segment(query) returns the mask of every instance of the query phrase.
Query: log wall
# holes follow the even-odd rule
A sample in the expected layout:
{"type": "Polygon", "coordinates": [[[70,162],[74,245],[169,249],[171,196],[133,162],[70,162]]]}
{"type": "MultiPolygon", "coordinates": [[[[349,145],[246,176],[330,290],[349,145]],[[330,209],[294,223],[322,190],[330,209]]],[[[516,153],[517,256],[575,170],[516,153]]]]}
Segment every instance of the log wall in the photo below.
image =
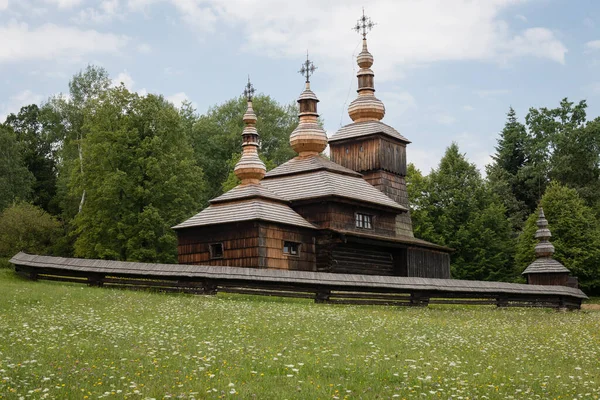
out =
{"type": "Polygon", "coordinates": [[[450,254],[437,251],[431,249],[427,249],[412,247],[407,249],[407,276],[412,277],[435,278],[450,279],[450,254]]]}
{"type": "Polygon", "coordinates": [[[569,273],[537,273],[535,274],[528,274],[527,278],[528,284],[539,285],[550,285],[569,286],[569,273]]]}

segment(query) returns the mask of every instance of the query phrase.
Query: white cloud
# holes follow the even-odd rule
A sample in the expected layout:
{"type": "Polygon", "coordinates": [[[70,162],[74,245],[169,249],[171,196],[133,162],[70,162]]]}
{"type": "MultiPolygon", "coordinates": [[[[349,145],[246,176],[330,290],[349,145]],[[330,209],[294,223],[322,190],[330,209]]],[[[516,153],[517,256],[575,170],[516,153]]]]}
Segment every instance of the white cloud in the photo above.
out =
{"type": "Polygon", "coordinates": [[[51,4],[59,7],[60,8],[72,8],[79,5],[82,1],[83,0],[45,0],[45,3],[51,4]]]}
{"type": "Polygon", "coordinates": [[[135,82],[129,73],[125,70],[125,71],[119,73],[116,78],[112,81],[113,86],[120,86],[122,83],[129,91],[133,90],[133,87],[135,82]]]}
{"type": "MultiPolygon", "coordinates": [[[[519,32],[511,32],[507,23],[501,19],[501,14],[512,5],[528,0],[423,0],[419,1],[373,0],[368,3],[367,13],[378,24],[370,34],[369,47],[375,58],[377,80],[396,79],[403,68],[441,61],[472,60],[505,63],[513,57],[535,56],[563,63],[567,49],[551,30],[544,28],[532,28],[519,32]]],[[[202,37],[216,30],[219,24],[241,27],[244,32],[244,50],[255,52],[259,51],[270,58],[287,57],[300,58],[303,50],[308,48],[316,59],[326,60],[322,70],[331,74],[339,74],[339,65],[344,65],[361,39],[350,28],[360,15],[363,0],[330,1],[306,0],[299,2],[286,2],[284,7],[280,0],[128,0],[130,10],[145,10],[150,6],[161,1],[170,5],[178,11],[180,18],[202,37]]]]}
{"type": "Polygon", "coordinates": [[[465,105],[462,107],[464,111],[469,111],[467,112],[473,111],[476,109],[473,106],[469,105],[465,105]]]}
{"type": "Polygon", "coordinates": [[[594,40],[590,41],[587,41],[589,42],[585,43],[586,50],[589,52],[593,51],[598,50],[600,49],[600,40],[594,40]]]}
{"type": "Polygon", "coordinates": [[[567,48],[562,43],[556,39],[551,31],[545,28],[528,28],[520,35],[514,37],[507,44],[509,50],[507,55],[511,57],[526,56],[533,56],[541,58],[547,58],[561,64],[565,64],[565,56],[567,52],[567,48]]]}
{"type": "Polygon", "coordinates": [[[31,104],[39,104],[44,98],[44,96],[40,94],[32,92],[31,90],[24,90],[14,95],[9,97],[7,102],[0,104],[0,123],[4,122],[9,113],[17,113],[23,106],[31,104]]]}
{"type": "Polygon", "coordinates": [[[189,100],[187,95],[183,92],[179,92],[172,95],[166,97],[167,100],[175,105],[175,107],[180,108],[183,102],[187,100],[189,100]]]}
{"type": "Polygon", "coordinates": [[[403,91],[405,92],[378,92],[377,96],[385,105],[386,109],[386,113],[392,114],[396,116],[403,114],[409,110],[417,108],[417,104],[415,99],[409,92],[403,91]]]}
{"type": "Polygon", "coordinates": [[[526,17],[525,16],[521,14],[517,14],[516,16],[515,14],[515,18],[521,20],[522,22],[526,22],[528,21],[526,17]]]}
{"type": "Polygon", "coordinates": [[[61,59],[71,61],[76,61],[90,54],[99,53],[116,53],[125,46],[129,40],[126,36],[104,33],[93,30],[81,30],[77,28],[46,24],[32,29],[26,24],[13,21],[4,26],[0,25],[0,35],[3,39],[3,43],[0,47],[0,63],[13,62],[38,59],[36,60],[61,59]]]}
{"type": "Polygon", "coordinates": [[[9,4],[9,0],[0,0],[0,11],[7,9],[9,4]]]}
{"type": "Polygon", "coordinates": [[[97,24],[101,24],[110,22],[116,18],[123,18],[123,13],[120,12],[119,7],[119,0],[103,0],[97,8],[89,7],[82,10],[71,20],[79,24],[86,24],[90,23],[97,24]]]}

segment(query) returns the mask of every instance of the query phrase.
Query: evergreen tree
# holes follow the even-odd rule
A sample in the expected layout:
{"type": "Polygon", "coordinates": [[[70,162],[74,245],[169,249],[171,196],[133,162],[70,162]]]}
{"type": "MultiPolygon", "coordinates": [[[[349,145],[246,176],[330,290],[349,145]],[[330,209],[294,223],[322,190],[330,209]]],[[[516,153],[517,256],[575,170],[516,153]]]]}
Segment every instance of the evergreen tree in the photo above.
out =
{"type": "MultiPolygon", "coordinates": [[[[552,182],[543,196],[540,203],[549,222],[549,228],[553,234],[552,242],[556,249],[554,257],[569,269],[574,276],[578,277],[581,288],[588,294],[600,294],[600,227],[599,222],[591,208],[586,205],[575,189],[571,189],[556,182],[552,182]]],[[[537,215],[537,211],[530,215],[518,240],[516,257],[517,269],[522,272],[535,258],[534,252],[537,215]]]]}
{"type": "Polygon", "coordinates": [[[515,110],[511,107],[507,115],[507,120],[497,142],[496,152],[492,157],[494,162],[487,166],[487,178],[491,189],[502,201],[506,209],[506,215],[515,231],[520,230],[525,219],[537,201],[538,186],[531,176],[532,171],[529,154],[530,141],[525,126],[517,121],[515,110]]]}
{"type": "Polygon", "coordinates": [[[468,162],[454,142],[447,150],[437,169],[433,170],[427,178],[423,178],[413,170],[408,176],[409,198],[412,205],[413,225],[417,236],[455,249],[451,257],[452,277],[461,279],[496,280],[513,280],[515,275],[512,259],[513,241],[511,237],[511,227],[505,216],[505,209],[498,198],[488,189],[475,165],[468,162]]]}
{"type": "Polygon", "coordinates": [[[151,95],[140,97],[121,86],[117,88],[104,90],[89,108],[95,111],[85,116],[85,123],[82,128],[86,133],[82,145],[82,155],[86,162],[85,177],[78,173],[71,176],[70,189],[78,194],[84,177],[87,194],[85,203],[74,221],[76,229],[75,255],[82,257],[154,262],[176,262],[176,235],[171,227],[198,211],[205,187],[201,170],[195,164],[191,144],[180,115],[173,105],[160,96],[151,95]]]}
{"type": "Polygon", "coordinates": [[[12,129],[8,126],[0,124],[0,211],[4,210],[8,206],[20,200],[26,200],[30,198],[32,194],[32,188],[34,181],[34,177],[28,170],[22,156],[21,146],[16,137],[12,129]]]}

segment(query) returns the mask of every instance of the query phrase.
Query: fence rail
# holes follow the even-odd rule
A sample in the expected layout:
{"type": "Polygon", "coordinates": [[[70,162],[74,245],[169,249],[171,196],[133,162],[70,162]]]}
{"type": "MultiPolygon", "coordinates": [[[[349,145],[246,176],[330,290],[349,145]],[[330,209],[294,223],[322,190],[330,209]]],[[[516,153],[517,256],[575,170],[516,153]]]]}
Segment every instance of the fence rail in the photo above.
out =
{"type": "Polygon", "coordinates": [[[433,304],[487,305],[501,307],[545,307],[559,309],[579,309],[585,294],[578,289],[559,286],[546,286],[457,280],[371,276],[292,271],[283,271],[259,269],[252,270],[230,267],[185,266],[166,264],[149,264],[63,258],[31,255],[20,253],[11,259],[17,273],[29,279],[57,281],[85,284],[90,286],[211,295],[221,292],[255,295],[313,299],[317,303],[424,307],[433,304]]]}

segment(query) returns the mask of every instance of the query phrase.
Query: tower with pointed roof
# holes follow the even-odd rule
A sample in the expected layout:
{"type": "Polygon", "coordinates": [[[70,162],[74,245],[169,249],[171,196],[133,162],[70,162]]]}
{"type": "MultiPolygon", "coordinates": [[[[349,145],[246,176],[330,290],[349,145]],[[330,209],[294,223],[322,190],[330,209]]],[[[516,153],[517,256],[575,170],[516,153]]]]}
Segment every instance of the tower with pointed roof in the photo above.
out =
{"type": "MultiPolygon", "coordinates": [[[[353,122],[339,129],[329,140],[332,161],[358,172],[362,174],[367,181],[398,203],[408,208],[409,204],[406,186],[406,145],[411,143],[392,127],[381,122],[385,114],[385,105],[375,96],[374,73],[372,67],[374,59],[367,46],[367,33],[374,25],[370,18],[366,17],[363,9],[363,15],[358,21],[354,29],[362,35],[362,51],[358,54],[357,63],[360,69],[357,74],[358,82],[357,98],[348,106],[348,113],[353,122]]],[[[412,223],[409,212],[398,215],[396,222],[396,231],[399,236],[413,237],[412,223]]]]}
{"type": "Polygon", "coordinates": [[[549,240],[552,236],[542,207],[540,207],[537,223],[538,228],[534,237],[539,241],[535,247],[535,252],[536,260],[531,263],[522,273],[526,278],[529,284],[542,285],[557,285],[578,287],[576,278],[569,276],[570,272],[563,264],[553,258],[555,248],[549,240]]]}

